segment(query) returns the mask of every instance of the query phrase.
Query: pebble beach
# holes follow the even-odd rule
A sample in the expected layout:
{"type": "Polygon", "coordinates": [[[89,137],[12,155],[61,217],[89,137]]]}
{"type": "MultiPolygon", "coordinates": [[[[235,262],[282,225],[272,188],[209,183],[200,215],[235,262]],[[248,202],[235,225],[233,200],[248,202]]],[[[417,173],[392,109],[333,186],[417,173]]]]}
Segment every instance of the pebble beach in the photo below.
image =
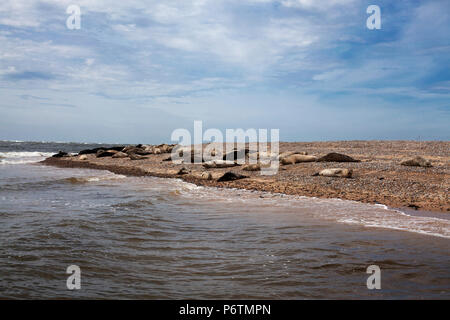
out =
{"type": "Polygon", "coordinates": [[[202,186],[244,189],[322,198],[336,198],[374,204],[382,204],[390,207],[448,213],[450,209],[449,193],[450,189],[450,141],[339,141],[335,142],[281,142],[279,146],[280,153],[291,151],[305,152],[319,157],[334,152],[344,154],[360,161],[339,163],[329,162],[309,162],[280,166],[277,175],[263,176],[260,172],[244,171],[242,165],[229,168],[220,168],[206,169],[200,164],[178,164],[165,160],[169,154],[149,154],[138,161],[127,158],[98,157],[94,154],[87,154],[85,161],[76,155],[58,158],[49,158],[43,161],[44,164],[66,167],[100,169],[127,175],[142,176],[152,176],[168,178],[176,178],[202,186]],[[354,170],[352,178],[344,178],[313,176],[316,172],[329,168],[346,168],[354,170]],[[424,157],[433,164],[429,168],[399,165],[402,161],[416,156],[424,157]],[[237,174],[246,175],[244,179],[222,182],[217,181],[223,174],[230,171],[237,174]],[[212,179],[206,180],[201,177],[205,171],[211,172],[212,179]],[[178,174],[181,168],[187,169],[185,174],[178,174]]]}

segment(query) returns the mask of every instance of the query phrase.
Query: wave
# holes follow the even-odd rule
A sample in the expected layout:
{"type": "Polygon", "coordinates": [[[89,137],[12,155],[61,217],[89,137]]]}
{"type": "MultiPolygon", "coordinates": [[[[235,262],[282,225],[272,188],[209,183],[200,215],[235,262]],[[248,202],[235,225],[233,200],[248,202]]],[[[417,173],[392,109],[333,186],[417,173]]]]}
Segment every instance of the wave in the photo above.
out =
{"type": "Polygon", "coordinates": [[[7,165],[22,164],[39,162],[55,154],[56,153],[46,152],[29,151],[27,152],[0,152],[0,164],[7,165]]]}
{"type": "Polygon", "coordinates": [[[0,152],[0,157],[7,158],[17,158],[36,157],[41,157],[43,156],[48,157],[54,155],[55,153],[48,152],[28,151],[26,152],[0,152]]]}
{"type": "Polygon", "coordinates": [[[64,182],[67,182],[73,184],[83,184],[93,182],[97,182],[115,180],[122,179],[126,178],[126,176],[118,174],[111,173],[106,175],[98,176],[77,177],[72,177],[61,180],[64,182]]]}
{"type": "Polygon", "coordinates": [[[298,196],[238,189],[223,189],[199,186],[176,179],[171,184],[177,192],[172,194],[182,197],[193,198],[209,201],[214,198],[214,203],[225,202],[227,206],[232,205],[243,208],[251,207],[255,210],[273,210],[278,207],[283,210],[338,223],[353,225],[358,225],[369,228],[380,228],[410,232],[425,235],[450,239],[450,222],[449,215],[442,213],[442,218],[416,215],[411,215],[400,210],[391,208],[381,204],[369,204],[356,201],[337,199],[324,199],[312,197],[298,196]]]}

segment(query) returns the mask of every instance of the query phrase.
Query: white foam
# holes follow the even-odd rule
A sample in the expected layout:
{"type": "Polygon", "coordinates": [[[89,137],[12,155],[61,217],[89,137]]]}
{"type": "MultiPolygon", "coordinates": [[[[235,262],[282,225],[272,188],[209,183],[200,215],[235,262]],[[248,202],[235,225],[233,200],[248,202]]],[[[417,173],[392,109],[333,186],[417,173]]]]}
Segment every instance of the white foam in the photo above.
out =
{"type": "Polygon", "coordinates": [[[55,154],[56,153],[44,152],[40,152],[34,151],[36,152],[0,152],[0,164],[8,165],[20,164],[33,163],[41,161],[55,154]]]}
{"type": "Polygon", "coordinates": [[[116,174],[108,172],[108,173],[104,175],[85,177],[78,177],[74,178],[81,182],[97,182],[113,180],[117,180],[126,178],[126,176],[118,174],[116,174]]]}
{"type": "Polygon", "coordinates": [[[355,201],[336,199],[325,199],[310,197],[285,195],[277,193],[271,193],[238,189],[225,189],[202,187],[176,179],[170,182],[177,190],[181,189],[180,196],[202,200],[218,202],[222,201],[244,207],[264,208],[275,207],[304,214],[324,220],[347,224],[359,225],[370,228],[380,228],[396,230],[450,239],[450,220],[445,218],[411,215],[396,209],[392,209],[382,204],[368,204],[355,201]]]}
{"type": "Polygon", "coordinates": [[[0,156],[4,158],[17,158],[36,157],[48,157],[53,155],[56,153],[44,152],[40,152],[36,151],[34,152],[0,152],[0,156]]]}

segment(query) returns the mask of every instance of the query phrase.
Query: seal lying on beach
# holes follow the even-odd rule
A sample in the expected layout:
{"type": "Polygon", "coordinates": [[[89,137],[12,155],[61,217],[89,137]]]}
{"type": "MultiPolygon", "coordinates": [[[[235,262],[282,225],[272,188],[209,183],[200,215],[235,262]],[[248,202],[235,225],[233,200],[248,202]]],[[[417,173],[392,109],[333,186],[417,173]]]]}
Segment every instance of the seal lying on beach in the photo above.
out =
{"type": "Polygon", "coordinates": [[[245,158],[250,152],[249,148],[247,148],[239,150],[235,148],[234,150],[224,155],[223,156],[223,160],[227,160],[231,161],[231,160],[235,161],[239,159],[245,159],[245,158]]]}
{"type": "Polygon", "coordinates": [[[131,153],[129,153],[128,156],[131,160],[139,160],[148,159],[145,157],[137,154],[131,153]]]}
{"type": "Polygon", "coordinates": [[[111,157],[114,158],[127,158],[128,156],[129,155],[123,152],[118,152],[116,153],[111,157]]]}
{"type": "Polygon", "coordinates": [[[220,182],[232,181],[240,179],[247,178],[247,176],[242,175],[231,172],[226,172],[223,176],[218,179],[217,181],[220,182]]]}
{"type": "Polygon", "coordinates": [[[351,169],[336,168],[332,168],[330,169],[325,169],[320,171],[320,172],[313,174],[313,176],[317,176],[336,177],[351,178],[353,173],[353,170],[351,169]]]}
{"type": "Polygon", "coordinates": [[[124,150],[122,152],[129,154],[145,155],[149,155],[153,153],[149,151],[147,151],[143,148],[132,147],[130,148],[124,148],[124,150]]]}
{"type": "Polygon", "coordinates": [[[78,160],[82,160],[83,161],[87,160],[87,156],[86,155],[83,155],[79,156],[78,160]]]}
{"type": "Polygon", "coordinates": [[[108,157],[115,155],[117,152],[118,151],[112,150],[105,151],[103,150],[99,150],[96,155],[97,158],[108,157]]]}
{"type": "Polygon", "coordinates": [[[259,164],[250,164],[245,166],[241,169],[243,170],[246,171],[260,171],[261,169],[261,165],[259,164]]]}
{"type": "Polygon", "coordinates": [[[404,166],[413,166],[428,167],[432,167],[431,162],[419,156],[416,157],[412,159],[402,161],[400,164],[404,166]]]}
{"type": "Polygon", "coordinates": [[[52,157],[55,158],[68,157],[69,155],[68,153],[61,151],[57,152],[59,153],[53,155],[52,157]]]}
{"type": "Polygon", "coordinates": [[[162,145],[158,145],[157,147],[161,152],[162,153],[171,153],[173,149],[176,145],[160,144],[162,145]]]}
{"type": "Polygon", "coordinates": [[[308,155],[307,155],[294,154],[283,158],[280,158],[280,161],[282,165],[287,165],[299,163],[304,162],[313,162],[317,160],[317,157],[308,155]]]}
{"type": "Polygon", "coordinates": [[[203,165],[204,168],[224,168],[238,166],[238,164],[233,161],[216,160],[212,160],[212,161],[205,162],[203,165]]]}
{"type": "Polygon", "coordinates": [[[100,147],[98,148],[81,150],[78,154],[79,155],[96,154],[101,150],[106,151],[108,150],[121,151],[126,147],[122,146],[118,146],[116,147],[100,147]]]}
{"type": "Polygon", "coordinates": [[[318,159],[317,162],[360,162],[360,160],[357,160],[349,156],[343,154],[335,153],[330,153],[318,159]]]}
{"type": "Polygon", "coordinates": [[[212,180],[212,174],[209,172],[202,172],[201,174],[201,178],[205,180],[212,180]]]}
{"type": "Polygon", "coordinates": [[[189,174],[190,172],[189,170],[184,167],[182,167],[177,173],[177,175],[182,175],[189,174]]]}
{"type": "Polygon", "coordinates": [[[304,155],[308,155],[308,152],[292,151],[287,151],[289,152],[284,152],[279,155],[280,160],[282,158],[284,158],[295,154],[304,155]]]}

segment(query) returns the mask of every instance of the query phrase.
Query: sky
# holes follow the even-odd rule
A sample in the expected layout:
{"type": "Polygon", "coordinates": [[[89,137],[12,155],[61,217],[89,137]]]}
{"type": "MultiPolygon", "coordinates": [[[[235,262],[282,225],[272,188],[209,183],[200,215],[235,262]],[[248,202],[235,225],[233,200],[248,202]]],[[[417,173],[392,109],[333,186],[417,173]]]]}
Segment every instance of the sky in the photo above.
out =
{"type": "Polygon", "coordinates": [[[193,129],[194,120],[203,120],[203,129],[279,129],[281,141],[360,140],[450,140],[450,0],[411,1],[361,0],[174,0],[154,1],[126,0],[1,0],[0,5],[0,140],[64,141],[126,143],[151,143],[170,142],[171,134],[177,128],[193,129]],[[366,12],[368,5],[378,5],[381,10],[381,29],[367,29],[366,22],[370,15],[366,12]],[[70,15],[65,11],[71,4],[81,7],[80,29],[68,29],[66,22],[70,15]]]}

